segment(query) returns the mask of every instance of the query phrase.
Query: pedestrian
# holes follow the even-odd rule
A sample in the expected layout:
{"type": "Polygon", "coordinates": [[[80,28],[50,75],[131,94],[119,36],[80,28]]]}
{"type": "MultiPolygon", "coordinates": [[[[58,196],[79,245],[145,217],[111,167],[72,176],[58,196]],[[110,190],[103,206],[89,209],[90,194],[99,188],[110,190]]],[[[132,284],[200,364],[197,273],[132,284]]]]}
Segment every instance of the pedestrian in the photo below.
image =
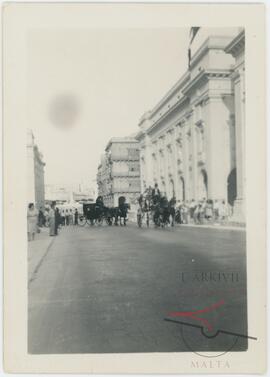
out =
{"type": "Polygon", "coordinates": [[[69,224],[69,213],[68,209],[66,209],[65,218],[65,223],[67,227],[69,224]]]}
{"type": "Polygon", "coordinates": [[[27,216],[27,227],[28,237],[28,241],[30,241],[34,240],[38,225],[38,214],[33,203],[29,203],[28,207],[27,216]]]}
{"type": "Polygon", "coordinates": [[[73,211],[74,210],[70,209],[69,218],[69,224],[72,225],[73,225],[73,211]]]}
{"type": "Polygon", "coordinates": [[[193,216],[194,220],[194,222],[196,225],[200,223],[200,214],[201,204],[197,204],[195,208],[193,216]]]}
{"type": "Polygon", "coordinates": [[[206,201],[204,201],[200,203],[199,208],[199,223],[202,224],[204,223],[205,217],[206,205],[206,201]]]}
{"type": "Polygon", "coordinates": [[[212,200],[208,199],[206,202],[205,213],[205,217],[207,220],[208,221],[212,220],[213,216],[213,204],[212,200]]]}
{"type": "Polygon", "coordinates": [[[49,225],[49,235],[51,236],[55,236],[55,204],[57,203],[53,202],[52,201],[51,207],[49,211],[48,217],[49,225]]]}
{"type": "Polygon", "coordinates": [[[182,217],[181,215],[183,223],[184,224],[188,224],[188,207],[186,202],[183,202],[182,209],[182,217]]]}
{"type": "Polygon", "coordinates": [[[217,221],[219,220],[219,201],[217,199],[214,201],[213,208],[214,216],[214,220],[217,221]]]}
{"type": "Polygon", "coordinates": [[[177,205],[175,213],[175,219],[176,223],[180,224],[182,223],[181,214],[181,202],[179,201],[177,201],[177,205]]]}
{"type": "Polygon", "coordinates": [[[65,211],[63,208],[61,211],[61,222],[62,226],[65,226],[65,211]]]}
{"type": "Polygon", "coordinates": [[[220,215],[220,219],[222,222],[226,220],[227,220],[228,214],[228,210],[227,206],[225,202],[225,200],[223,200],[220,206],[220,211],[219,209],[220,215]]]}
{"type": "Polygon", "coordinates": [[[55,211],[55,235],[58,235],[59,226],[61,225],[61,221],[62,219],[60,213],[59,208],[56,208],[55,211]]]}
{"type": "Polygon", "coordinates": [[[40,207],[38,215],[38,226],[41,227],[44,225],[44,213],[43,215],[42,207],[40,207]]]}
{"type": "Polygon", "coordinates": [[[78,211],[76,207],[74,215],[74,224],[77,225],[78,225],[78,211]]]}
{"type": "Polygon", "coordinates": [[[195,200],[193,199],[192,199],[190,204],[189,206],[189,210],[190,218],[193,222],[194,220],[194,214],[196,206],[195,200]]]}
{"type": "Polygon", "coordinates": [[[45,227],[46,227],[50,226],[48,224],[49,220],[48,222],[49,213],[49,209],[47,208],[45,208],[44,216],[45,218],[45,227]]]}

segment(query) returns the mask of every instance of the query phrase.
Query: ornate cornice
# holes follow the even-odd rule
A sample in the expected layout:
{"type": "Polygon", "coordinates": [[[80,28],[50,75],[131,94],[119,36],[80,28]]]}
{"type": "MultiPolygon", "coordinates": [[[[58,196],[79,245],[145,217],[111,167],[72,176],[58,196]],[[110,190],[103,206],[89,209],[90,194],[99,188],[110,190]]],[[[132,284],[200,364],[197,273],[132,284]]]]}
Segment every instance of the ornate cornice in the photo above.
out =
{"type": "Polygon", "coordinates": [[[174,113],[174,111],[179,110],[182,108],[180,107],[190,100],[186,97],[184,95],[181,99],[172,106],[165,111],[160,117],[160,118],[155,121],[153,121],[153,123],[146,131],[147,134],[151,133],[154,129],[158,127],[167,117],[174,113]]]}
{"type": "Polygon", "coordinates": [[[230,54],[235,58],[241,53],[244,51],[245,47],[245,31],[243,30],[226,46],[225,51],[225,52],[230,54]]]}
{"type": "Polygon", "coordinates": [[[213,70],[209,69],[205,70],[203,69],[192,79],[182,90],[184,95],[189,96],[192,91],[196,87],[200,86],[205,83],[210,79],[229,79],[232,72],[232,70],[230,69],[225,69],[227,70],[221,69],[215,69],[213,70]]]}
{"type": "Polygon", "coordinates": [[[190,69],[191,69],[195,66],[198,61],[202,59],[205,54],[210,50],[223,50],[226,46],[230,40],[230,37],[226,36],[209,36],[201,46],[195,53],[191,60],[190,65],[190,69]]]}

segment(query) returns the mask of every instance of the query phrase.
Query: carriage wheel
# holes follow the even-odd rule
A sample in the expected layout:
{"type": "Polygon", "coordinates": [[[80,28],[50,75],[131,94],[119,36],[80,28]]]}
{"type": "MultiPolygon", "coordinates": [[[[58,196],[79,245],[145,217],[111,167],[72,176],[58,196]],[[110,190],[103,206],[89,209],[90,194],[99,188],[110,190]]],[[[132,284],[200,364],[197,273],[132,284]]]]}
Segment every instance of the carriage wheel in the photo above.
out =
{"type": "Polygon", "coordinates": [[[81,215],[81,216],[78,217],[78,225],[81,226],[85,226],[85,225],[87,221],[85,217],[81,215]]]}
{"type": "Polygon", "coordinates": [[[101,226],[103,223],[103,218],[101,217],[96,220],[96,221],[99,226],[101,226]]]}

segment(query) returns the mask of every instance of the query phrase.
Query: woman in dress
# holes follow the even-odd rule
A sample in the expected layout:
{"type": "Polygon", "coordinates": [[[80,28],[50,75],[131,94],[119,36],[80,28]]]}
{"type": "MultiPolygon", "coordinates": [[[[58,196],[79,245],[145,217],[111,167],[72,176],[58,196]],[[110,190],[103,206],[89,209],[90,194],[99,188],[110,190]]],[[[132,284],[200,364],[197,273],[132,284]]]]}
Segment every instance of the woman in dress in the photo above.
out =
{"type": "Polygon", "coordinates": [[[225,202],[225,200],[223,200],[220,206],[220,211],[219,209],[220,217],[221,222],[225,222],[223,221],[227,220],[228,216],[228,210],[227,206],[225,202]]]}
{"type": "Polygon", "coordinates": [[[212,200],[208,199],[210,200],[207,200],[205,210],[205,217],[208,221],[212,220],[213,216],[213,204],[212,200]]]}
{"type": "Polygon", "coordinates": [[[34,240],[36,231],[37,231],[38,215],[37,211],[35,208],[33,203],[31,203],[28,205],[27,218],[27,227],[28,237],[28,241],[34,240]]]}
{"type": "Polygon", "coordinates": [[[50,236],[55,236],[55,202],[52,202],[51,207],[49,211],[48,218],[50,231],[49,232],[50,236]]]}

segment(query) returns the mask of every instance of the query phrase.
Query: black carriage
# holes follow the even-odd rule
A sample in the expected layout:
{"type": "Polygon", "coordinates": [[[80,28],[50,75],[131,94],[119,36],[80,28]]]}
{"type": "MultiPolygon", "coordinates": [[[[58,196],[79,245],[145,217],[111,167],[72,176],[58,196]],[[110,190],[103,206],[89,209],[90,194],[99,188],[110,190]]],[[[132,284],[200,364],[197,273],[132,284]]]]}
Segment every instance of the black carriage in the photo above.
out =
{"type": "Polygon", "coordinates": [[[83,206],[83,215],[79,215],[79,225],[83,226],[87,223],[92,226],[95,224],[102,225],[104,217],[104,207],[95,203],[84,203],[83,206]]]}
{"type": "Polygon", "coordinates": [[[126,203],[126,199],[124,196],[120,196],[118,202],[118,207],[109,208],[104,206],[102,201],[96,201],[96,203],[83,203],[83,214],[80,215],[78,221],[79,225],[83,226],[88,223],[88,224],[93,226],[95,224],[101,225],[105,221],[109,225],[115,224],[126,225],[127,218],[127,214],[130,207],[128,203],[126,203]]]}

